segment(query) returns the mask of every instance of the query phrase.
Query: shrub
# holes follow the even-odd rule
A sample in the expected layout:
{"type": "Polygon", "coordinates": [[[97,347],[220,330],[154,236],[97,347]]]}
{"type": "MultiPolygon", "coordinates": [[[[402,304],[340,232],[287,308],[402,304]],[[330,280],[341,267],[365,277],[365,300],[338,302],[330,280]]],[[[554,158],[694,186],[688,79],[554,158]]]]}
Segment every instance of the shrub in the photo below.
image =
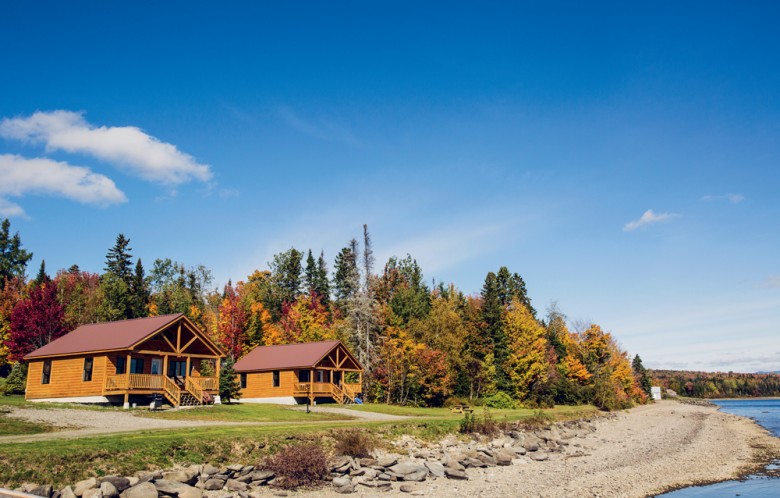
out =
{"type": "Polygon", "coordinates": [[[463,401],[465,400],[461,398],[456,396],[450,396],[444,401],[443,406],[447,408],[450,408],[457,405],[466,405],[470,403],[463,401]]]}
{"type": "Polygon", "coordinates": [[[485,408],[481,418],[477,415],[469,412],[465,413],[460,425],[460,432],[466,434],[473,434],[494,435],[505,429],[507,424],[504,422],[497,422],[495,421],[487,408],[485,408]]]}
{"type": "Polygon", "coordinates": [[[22,363],[16,363],[12,368],[10,374],[6,379],[1,391],[4,395],[20,394],[24,394],[26,387],[27,365],[22,363]]]}
{"type": "Polygon", "coordinates": [[[518,425],[527,428],[537,428],[544,427],[550,424],[554,419],[547,413],[541,410],[536,410],[533,415],[530,416],[521,420],[518,425]]]}
{"type": "Polygon", "coordinates": [[[511,398],[506,392],[500,391],[495,394],[487,397],[484,400],[484,405],[491,408],[504,409],[513,409],[517,406],[513,398],[511,398]]]}
{"type": "Polygon", "coordinates": [[[334,449],[337,454],[361,458],[366,457],[370,457],[372,452],[376,449],[377,444],[375,438],[360,429],[346,429],[348,430],[339,431],[335,434],[336,442],[334,449]]]}
{"type": "Polygon", "coordinates": [[[319,445],[312,443],[300,443],[285,447],[275,454],[267,458],[263,466],[266,469],[273,471],[276,475],[276,484],[280,487],[287,489],[292,489],[303,486],[310,486],[320,483],[328,474],[327,456],[319,445]]]}

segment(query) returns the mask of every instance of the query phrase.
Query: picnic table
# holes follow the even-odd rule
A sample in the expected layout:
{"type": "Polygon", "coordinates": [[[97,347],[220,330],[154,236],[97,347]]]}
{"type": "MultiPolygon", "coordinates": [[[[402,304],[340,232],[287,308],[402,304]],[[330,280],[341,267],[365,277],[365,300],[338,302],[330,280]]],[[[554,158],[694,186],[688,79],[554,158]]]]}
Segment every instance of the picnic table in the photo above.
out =
{"type": "Polygon", "coordinates": [[[455,413],[459,413],[463,414],[468,413],[472,413],[473,409],[468,405],[458,404],[460,405],[454,405],[450,408],[451,412],[455,413]]]}

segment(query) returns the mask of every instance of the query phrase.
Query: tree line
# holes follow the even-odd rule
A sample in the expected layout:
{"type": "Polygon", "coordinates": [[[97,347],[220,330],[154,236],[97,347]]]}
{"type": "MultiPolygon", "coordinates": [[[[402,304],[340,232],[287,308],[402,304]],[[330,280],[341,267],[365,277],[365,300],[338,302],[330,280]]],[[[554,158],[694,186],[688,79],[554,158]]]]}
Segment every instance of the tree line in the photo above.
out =
{"type": "Polygon", "coordinates": [[[752,373],[716,372],[712,373],[691,371],[659,370],[652,370],[648,372],[653,380],[654,385],[659,385],[666,389],[671,389],[680,395],[701,398],[730,398],[753,397],[780,397],[780,376],[776,373],[752,373]]]}
{"type": "Polygon", "coordinates": [[[338,339],[349,345],[366,370],[364,392],[369,401],[439,406],[448,400],[509,399],[531,406],[590,403],[606,409],[617,409],[646,401],[650,391],[647,373],[637,355],[632,362],[610,334],[594,323],[571,330],[563,313],[552,303],[541,317],[530,299],[523,277],[504,266],[487,274],[480,292],[469,296],[452,284],[427,284],[422,269],[412,256],[392,257],[376,272],[370,233],[364,224],[361,240],[352,239],[336,254],[331,271],[324,254],[293,248],[275,255],[267,267],[216,290],[210,270],[204,266],[191,266],[169,259],[156,259],[148,272],[139,258],[134,260],[129,238],[120,233],[107,253],[102,275],[84,271],[75,265],[49,276],[43,263],[34,279],[27,279],[25,271],[32,254],[22,248],[19,234],[10,235],[10,223],[5,219],[0,234],[0,368],[21,368],[22,356],[82,324],[182,312],[213,338],[234,361],[258,346],[338,339]]]}

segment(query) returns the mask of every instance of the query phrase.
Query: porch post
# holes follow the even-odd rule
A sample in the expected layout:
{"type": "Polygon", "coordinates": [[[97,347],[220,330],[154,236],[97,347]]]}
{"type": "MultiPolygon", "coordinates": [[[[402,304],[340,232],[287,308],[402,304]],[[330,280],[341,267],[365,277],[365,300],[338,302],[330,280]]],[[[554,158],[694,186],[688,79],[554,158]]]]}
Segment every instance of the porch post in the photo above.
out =
{"type": "Polygon", "coordinates": [[[168,368],[168,360],[169,356],[168,355],[164,355],[163,360],[163,369],[161,373],[162,375],[167,376],[168,368]]]}
{"type": "Polygon", "coordinates": [[[332,385],[333,383],[333,370],[329,370],[329,377],[330,377],[329,381],[332,385]]]}
{"type": "Polygon", "coordinates": [[[221,397],[219,393],[219,387],[221,367],[221,357],[217,357],[215,361],[215,382],[217,393],[214,397],[214,405],[221,404],[221,397]]]}
{"type": "Polygon", "coordinates": [[[313,407],[314,399],[313,383],[314,379],[314,369],[310,369],[310,388],[309,393],[310,403],[313,407]]]}
{"type": "Polygon", "coordinates": [[[186,362],[185,379],[188,377],[190,377],[190,372],[191,360],[190,356],[187,356],[186,358],[186,362]]]}

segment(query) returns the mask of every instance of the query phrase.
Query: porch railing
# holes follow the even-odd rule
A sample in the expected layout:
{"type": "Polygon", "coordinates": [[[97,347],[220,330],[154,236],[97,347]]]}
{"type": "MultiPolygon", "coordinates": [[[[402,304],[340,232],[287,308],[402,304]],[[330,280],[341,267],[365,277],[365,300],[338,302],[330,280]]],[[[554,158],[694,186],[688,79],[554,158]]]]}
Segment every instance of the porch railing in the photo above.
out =
{"type": "Polygon", "coordinates": [[[213,377],[191,377],[192,382],[198,385],[202,390],[207,391],[215,391],[218,389],[217,384],[217,379],[213,377]]]}

